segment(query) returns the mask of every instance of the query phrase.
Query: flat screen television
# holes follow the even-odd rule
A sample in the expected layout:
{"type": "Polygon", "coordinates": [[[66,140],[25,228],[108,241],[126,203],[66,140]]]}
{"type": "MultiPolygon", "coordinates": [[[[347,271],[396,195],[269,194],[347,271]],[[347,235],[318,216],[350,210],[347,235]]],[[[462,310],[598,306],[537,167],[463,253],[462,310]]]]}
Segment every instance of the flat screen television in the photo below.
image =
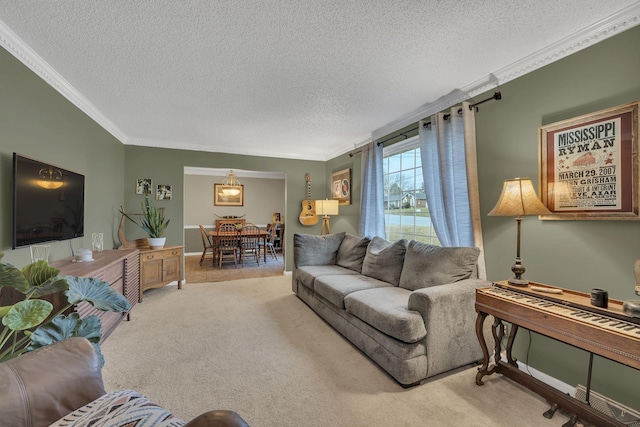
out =
{"type": "Polygon", "coordinates": [[[45,242],[65,240],[84,236],[84,192],[85,180],[83,175],[37,160],[13,153],[13,249],[45,242]]]}

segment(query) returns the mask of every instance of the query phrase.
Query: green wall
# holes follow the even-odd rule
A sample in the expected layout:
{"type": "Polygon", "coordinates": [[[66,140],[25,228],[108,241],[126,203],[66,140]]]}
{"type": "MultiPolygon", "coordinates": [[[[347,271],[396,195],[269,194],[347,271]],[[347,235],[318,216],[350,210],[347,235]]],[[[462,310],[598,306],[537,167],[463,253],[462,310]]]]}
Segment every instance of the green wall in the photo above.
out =
{"type": "MultiPolygon", "coordinates": [[[[501,86],[503,100],[482,105],[477,115],[477,143],[480,197],[488,279],[503,280],[512,276],[510,269],[515,257],[516,229],[513,219],[502,217],[488,217],[487,213],[498,200],[504,179],[527,176],[538,182],[538,128],[543,125],[640,99],[640,50],[640,26],[501,86]]],[[[525,217],[522,223],[522,258],[527,270],[524,276],[530,280],[564,287],[587,293],[594,287],[608,289],[610,298],[624,300],[639,298],[634,293],[633,263],[640,257],[640,221],[542,221],[534,217],[525,217]]],[[[527,354],[529,336],[524,330],[519,333],[517,343],[519,360],[572,385],[587,383],[588,353],[533,334],[533,344],[527,354]]],[[[640,372],[595,356],[592,389],[640,410],[640,396],[637,392],[637,385],[640,381],[640,372]]],[[[476,97],[483,100],[493,92],[476,97]]]]}
{"type": "Polygon", "coordinates": [[[0,49],[0,202],[0,251],[5,253],[4,261],[21,267],[31,261],[29,248],[11,250],[12,228],[12,154],[16,152],[85,175],[85,237],[51,244],[50,261],[72,256],[70,243],[76,249],[82,247],[91,248],[91,232],[104,232],[105,249],[113,247],[117,241],[117,223],[120,217],[113,208],[122,203],[124,182],[124,149],[123,145],[31,71],[6,50],[0,49]]]}
{"type": "MultiPolygon", "coordinates": [[[[312,177],[312,198],[323,198],[328,196],[328,185],[323,179],[326,175],[326,162],[296,160],[182,150],[153,148],[136,146],[125,146],[125,207],[127,211],[138,211],[143,197],[134,193],[136,178],[152,178],[154,183],[172,184],[172,201],[158,201],[157,206],[165,206],[165,214],[172,222],[166,231],[167,245],[183,245],[184,201],[184,166],[197,167],[235,169],[285,173],[286,209],[284,213],[286,228],[286,248],[292,248],[293,234],[297,232],[315,234],[320,233],[320,223],[311,227],[301,225],[298,220],[301,209],[301,203],[307,196],[305,174],[309,173],[312,177]]],[[[127,238],[144,237],[144,233],[135,229],[134,224],[127,224],[126,232],[127,238]]],[[[290,271],[292,264],[292,251],[288,250],[286,254],[285,270],[290,271]]]]}

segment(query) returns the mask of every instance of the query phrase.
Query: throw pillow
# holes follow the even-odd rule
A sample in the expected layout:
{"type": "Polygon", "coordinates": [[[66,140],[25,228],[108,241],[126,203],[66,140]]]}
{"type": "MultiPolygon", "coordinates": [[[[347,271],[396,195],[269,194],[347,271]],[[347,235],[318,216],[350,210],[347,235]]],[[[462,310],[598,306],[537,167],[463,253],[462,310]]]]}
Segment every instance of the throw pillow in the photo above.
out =
{"type": "Polygon", "coordinates": [[[477,265],[477,261],[480,251],[477,247],[441,247],[427,244],[412,240],[408,245],[399,285],[400,287],[411,290],[415,290],[436,285],[451,283],[470,277],[477,265]]]}
{"type": "Polygon", "coordinates": [[[99,426],[118,427],[144,426],[165,427],[184,427],[185,421],[175,417],[169,412],[139,393],[131,390],[122,390],[109,393],[65,416],[48,427],[95,427],[99,426]]]}
{"type": "Polygon", "coordinates": [[[368,245],[367,250],[362,267],[362,274],[387,282],[395,286],[399,286],[400,277],[407,245],[407,239],[398,240],[392,243],[380,237],[374,237],[368,245]]]}
{"type": "Polygon", "coordinates": [[[320,236],[295,233],[293,241],[294,245],[294,262],[295,266],[335,265],[336,263],[338,249],[344,238],[346,232],[341,232],[320,236]]]}
{"type": "Polygon", "coordinates": [[[337,257],[337,265],[356,271],[359,273],[362,271],[362,266],[370,239],[366,237],[362,237],[346,234],[338,250],[337,257]]]}

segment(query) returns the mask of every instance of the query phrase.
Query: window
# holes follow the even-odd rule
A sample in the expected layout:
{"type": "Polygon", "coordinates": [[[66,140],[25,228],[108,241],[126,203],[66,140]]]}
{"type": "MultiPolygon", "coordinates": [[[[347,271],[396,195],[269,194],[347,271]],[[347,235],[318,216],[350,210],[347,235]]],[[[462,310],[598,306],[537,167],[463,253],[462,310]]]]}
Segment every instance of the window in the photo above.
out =
{"type": "Polygon", "coordinates": [[[392,241],[403,238],[410,240],[415,240],[435,245],[441,245],[436,235],[431,222],[425,194],[425,189],[421,165],[419,139],[417,136],[384,148],[383,170],[384,190],[385,228],[387,240],[392,241]]]}

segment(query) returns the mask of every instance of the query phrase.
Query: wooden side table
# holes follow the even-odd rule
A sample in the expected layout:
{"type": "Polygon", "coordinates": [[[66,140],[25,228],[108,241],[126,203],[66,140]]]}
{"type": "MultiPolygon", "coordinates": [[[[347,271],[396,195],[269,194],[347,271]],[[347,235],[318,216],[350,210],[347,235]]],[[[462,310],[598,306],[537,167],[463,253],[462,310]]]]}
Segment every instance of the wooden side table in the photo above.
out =
{"type": "Polygon", "coordinates": [[[182,289],[182,284],[183,246],[168,246],[161,249],[140,249],[140,278],[139,301],[143,302],[143,292],[148,289],[162,287],[174,281],[178,281],[178,289],[182,289]]]}

